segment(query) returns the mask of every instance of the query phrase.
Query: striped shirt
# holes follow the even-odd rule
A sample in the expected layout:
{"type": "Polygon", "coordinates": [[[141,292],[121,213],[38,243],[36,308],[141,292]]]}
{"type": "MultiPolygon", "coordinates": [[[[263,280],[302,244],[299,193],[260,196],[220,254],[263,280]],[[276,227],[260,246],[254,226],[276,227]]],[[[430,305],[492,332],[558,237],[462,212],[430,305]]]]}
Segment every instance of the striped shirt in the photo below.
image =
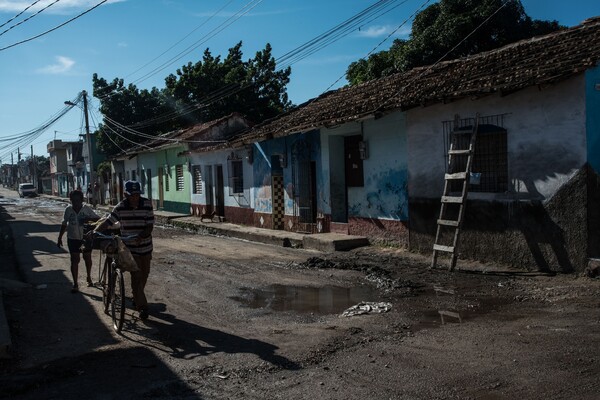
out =
{"type": "MultiPolygon", "coordinates": [[[[140,199],[137,208],[130,207],[127,199],[124,200],[117,204],[109,215],[108,221],[110,225],[120,222],[121,236],[137,235],[144,231],[147,225],[154,225],[154,217],[152,204],[150,200],[142,197],[140,199]]],[[[153,251],[152,236],[146,238],[142,238],[138,244],[131,243],[131,241],[124,241],[127,246],[133,255],[142,255],[149,254],[153,251]]]]}

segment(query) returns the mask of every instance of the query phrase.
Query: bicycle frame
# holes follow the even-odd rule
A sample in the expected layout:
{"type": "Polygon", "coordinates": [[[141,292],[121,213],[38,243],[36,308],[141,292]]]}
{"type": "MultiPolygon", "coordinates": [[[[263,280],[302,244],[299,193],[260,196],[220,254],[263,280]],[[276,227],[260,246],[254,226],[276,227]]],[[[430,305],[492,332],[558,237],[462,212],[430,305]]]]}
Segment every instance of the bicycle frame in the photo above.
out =
{"type": "Polygon", "coordinates": [[[110,236],[96,232],[94,237],[110,241],[105,247],[100,249],[106,257],[100,276],[99,282],[103,295],[104,312],[112,317],[113,323],[113,327],[117,333],[121,332],[123,326],[125,313],[125,291],[123,273],[122,269],[119,267],[116,255],[117,243],[117,236],[114,235],[110,236]]]}

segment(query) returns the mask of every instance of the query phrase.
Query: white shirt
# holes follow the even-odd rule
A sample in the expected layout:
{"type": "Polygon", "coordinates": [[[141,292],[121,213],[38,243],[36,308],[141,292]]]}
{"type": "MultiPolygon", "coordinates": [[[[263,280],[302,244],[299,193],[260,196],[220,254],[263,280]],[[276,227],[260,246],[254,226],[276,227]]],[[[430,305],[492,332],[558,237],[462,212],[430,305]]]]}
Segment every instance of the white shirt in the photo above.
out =
{"type": "Polygon", "coordinates": [[[87,204],[83,204],[79,212],[78,213],[74,210],[72,205],[67,206],[65,210],[62,223],[67,225],[67,239],[83,240],[84,230],[84,221],[87,220],[100,218],[87,204]]]}

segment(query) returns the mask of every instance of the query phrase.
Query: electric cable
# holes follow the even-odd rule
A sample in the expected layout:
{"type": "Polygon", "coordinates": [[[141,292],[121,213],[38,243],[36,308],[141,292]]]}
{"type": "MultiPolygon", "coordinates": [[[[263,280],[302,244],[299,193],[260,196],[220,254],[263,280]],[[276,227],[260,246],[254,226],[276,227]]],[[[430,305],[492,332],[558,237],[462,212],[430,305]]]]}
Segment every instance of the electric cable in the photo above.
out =
{"type": "Polygon", "coordinates": [[[99,2],[99,3],[85,11],[70,19],[46,31],[34,36],[1,48],[0,47],[0,52],[16,46],[33,40],[52,32],[64,26],[86,14],[108,1],[109,0],[103,0],[99,2]]]}
{"type": "Polygon", "coordinates": [[[172,45],[160,54],[131,73],[124,77],[124,79],[129,77],[129,76],[133,75],[146,67],[167,53],[174,48],[199,29],[205,25],[216,16],[229,5],[235,0],[229,0],[226,4],[219,9],[194,29],[178,41],[172,45]]]}
{"type": "Polygon", "coordinates": [[[30,8],[37,4],[37,3],[41,1],[42,0],[37,0],[35,1],[13,17],[8,20],[2,24],[1,23],[0,28],[6,25],[12,21],[17,18],[24,13],[30,8]]]}
{"type": "Polygon", "coordinates": [[[4,35],[6,33],[16,27],[33,18],[53,5],[60,1],[61,0],[55,0],[55,1],[42,8],[35,13],[23,20],[11,26],[7,29],[2,32],[0,32],[0,36],[4,35]]]}

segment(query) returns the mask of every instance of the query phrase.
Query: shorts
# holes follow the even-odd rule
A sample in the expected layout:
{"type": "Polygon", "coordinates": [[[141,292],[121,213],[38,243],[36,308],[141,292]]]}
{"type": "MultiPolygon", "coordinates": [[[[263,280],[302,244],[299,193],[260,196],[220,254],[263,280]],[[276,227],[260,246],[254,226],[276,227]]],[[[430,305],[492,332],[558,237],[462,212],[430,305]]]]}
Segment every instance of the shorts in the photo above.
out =
{"type": "Polygon", "coordinates": [[[81,252],[87,253],[92,251],[92,247],[87,244],[87,241],[67,238],[67,244],[69,252],[70,253],[83,253],[81,252]]]}

